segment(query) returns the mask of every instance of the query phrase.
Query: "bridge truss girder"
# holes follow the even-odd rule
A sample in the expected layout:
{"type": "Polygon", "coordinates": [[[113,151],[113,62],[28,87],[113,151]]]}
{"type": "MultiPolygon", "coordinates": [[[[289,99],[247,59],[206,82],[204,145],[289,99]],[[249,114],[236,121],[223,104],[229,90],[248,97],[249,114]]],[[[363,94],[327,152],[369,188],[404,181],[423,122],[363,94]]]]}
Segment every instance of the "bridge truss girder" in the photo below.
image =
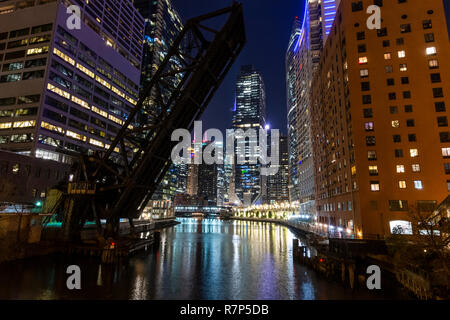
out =
{"type": "Polygon", "coordinates": [[[242,5],[235,3],[230,7],[189,20],[173,44],[125,122],[107,151],[90,156],[81,155],[72,185],[72,193],[67,192],[64,207],[64,225],[66,240],[78,235],[85,221],[92,218],[96,220],[99,233],[102,229],[99,219],[107,219],[107,230],[109,234],[117,234],[120,217],[131,220],[137,218],[152,196],[171,164],[170,156],[172,147],[171,136],[173,130],[180,128],[192,130],[194,122],[199,119],[242,49],[246,41],[242,5]],[[208,26],[209,21],[228,15],[226,22],[221,29],[208,26]],[[139,126],[133,125],[138,117],[143,117],[147,121],[139,126]],[[154,104],[148,102],[150,98],[159,106],[159,112],[155,111],[154,104]],[[73,186],[82,186],[81,190],[73,186]],[[179,81],[172,81],[176,76],[179,81]]]}

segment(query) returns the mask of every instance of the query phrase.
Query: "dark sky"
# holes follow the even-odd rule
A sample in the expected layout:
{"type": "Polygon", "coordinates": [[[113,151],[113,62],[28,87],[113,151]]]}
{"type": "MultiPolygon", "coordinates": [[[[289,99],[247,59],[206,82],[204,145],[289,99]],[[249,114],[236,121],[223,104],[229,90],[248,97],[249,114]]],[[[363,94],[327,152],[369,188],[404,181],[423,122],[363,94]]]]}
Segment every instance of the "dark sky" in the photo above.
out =
{"type": "MultiPolygon", "coordinates": [[[[216,128],[223,130],[231,127],[231,112],[234,101],[234,85],[241,65],[252,64],[262,73],[265,82],[267,98],[267,121],[273,128],[277,128],[286,134],[286,96],[285,73],[285,54],[293,21],[296,16],[302,17],[304,0],[241,0],[244,6],[244,17],[246,25],[247,43],[236,62],[205,112],[203,116],[203,129],[216,128]]],[[[173,3],[180,13],[183,20],[231,5],[231,0],[173,0],[173,3]]],[[[444,0],[448,18],[450,15],[450,1],[444,0]]]]}

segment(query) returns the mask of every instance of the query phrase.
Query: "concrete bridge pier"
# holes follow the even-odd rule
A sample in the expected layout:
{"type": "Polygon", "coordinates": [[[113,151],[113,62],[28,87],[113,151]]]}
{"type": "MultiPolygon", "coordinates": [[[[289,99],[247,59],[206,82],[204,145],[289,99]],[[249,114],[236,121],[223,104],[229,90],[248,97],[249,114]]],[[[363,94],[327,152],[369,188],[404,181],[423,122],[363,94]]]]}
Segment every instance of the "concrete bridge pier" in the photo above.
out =
{"type": "Polygon", "coordinates": [[[341,262],[341,279],[342,283],[345,283],[346,275],[346,266],[344,262],[341,262]]]}
{"type": "Polygon", "coordinates": [[[349,264],[348,267],[349,278],[349,282],[351,289],[354,289],[355,275],[355,265],[353,264],[349,264]]]}

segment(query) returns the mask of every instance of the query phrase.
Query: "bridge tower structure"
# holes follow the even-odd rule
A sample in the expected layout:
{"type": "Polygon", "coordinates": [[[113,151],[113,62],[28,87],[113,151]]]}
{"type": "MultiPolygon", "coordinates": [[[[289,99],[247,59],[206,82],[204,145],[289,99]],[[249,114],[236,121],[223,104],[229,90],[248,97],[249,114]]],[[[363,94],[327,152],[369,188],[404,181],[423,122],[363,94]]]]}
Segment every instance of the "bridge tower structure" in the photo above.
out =
{"type": "Polygon", "coordinates": [[[169,50],[165,58],[143,92],[138,102],[107,151],[90,155],[78,155],[79,160],[75,163],[72,179],[62,189],[62,197],[57,210],[63,217],[63,229],[65,241],[73,241],[79,239],[81,231],[86,221],[96,221],[98,233],[105,237],[118,237],[120,218],[127,218],[133,231],[133,219],[137,219],[145,207],[171,164],[171,151],[176,142],[171,142],[171,135],[174,130],[180,128],[192,130],[194,122],[199,119],[244,46],[246,42],[245,30],[242,5],[235,2],[229,7],[204,15],[189,20],[169,50]],[[155,97],[163,112],[156,114],[145,102],[150,96],[155,97]],[[133,125],[138,117],[143,116],[148,120],[140,126],[133,125]],[[174,70],[172,61],[179,61],[179,68],[174,70]],[[170,80],[176,75],[180,80],[177,84],[170,80]],[[106,219],[106,230],[102,228],[101,219],[106,219]],[[225,22],[218,28],[219,20],[225,22]],[[161,92],[171,92],[168,95],[161,92]]]}

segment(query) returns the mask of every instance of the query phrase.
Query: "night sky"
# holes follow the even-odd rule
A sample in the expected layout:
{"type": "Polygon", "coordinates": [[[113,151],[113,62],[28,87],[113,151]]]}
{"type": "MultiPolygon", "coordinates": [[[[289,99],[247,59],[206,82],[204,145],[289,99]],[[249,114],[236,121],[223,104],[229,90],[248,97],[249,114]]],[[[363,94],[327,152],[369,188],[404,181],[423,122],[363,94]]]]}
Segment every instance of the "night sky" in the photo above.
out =
{"type": "MultiPolygon", "coordinates": [[[[273,128],[277,128],[286,134],[286,96],[285,73],[285,55],[292,26],[295,16],[302,17],[304,0],[242,0],[244,7],[244,17],[246,25],[247,43],[245,47],[202,117],[204,130],[211,128],[218,128],[224,130],[231,127],[231,112],[234,101],[234,86],[241,65],[252,64],[262,73],[265,82],[267,99],[267,121],[273,128]]],[[[180,13],[183,20],[231,5],[231,0],[173,0],[173,3],[180,13]]],[[[450,17],[450,1],[444,0],[446,7],[447,17],[450,17]]]]}

